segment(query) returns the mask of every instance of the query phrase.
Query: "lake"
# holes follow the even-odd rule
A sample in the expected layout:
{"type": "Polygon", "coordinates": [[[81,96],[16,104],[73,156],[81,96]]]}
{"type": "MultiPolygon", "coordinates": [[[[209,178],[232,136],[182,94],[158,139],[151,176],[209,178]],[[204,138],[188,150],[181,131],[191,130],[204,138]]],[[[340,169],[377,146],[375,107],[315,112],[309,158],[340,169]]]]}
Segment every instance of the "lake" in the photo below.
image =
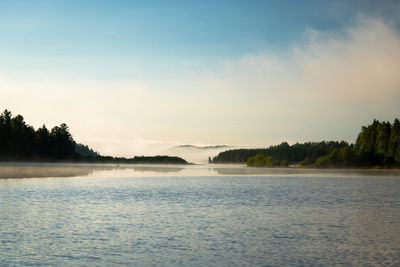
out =
{"type": "Polygon", "coordinates": [[[0,265],[53,265],[86,266],[91,265],[114,266],[237,266],[376,265],[400,266],[400,171],[376,170],[357,170],[251,169],[242,166],[216,165],[164,166],[136,165],[40,164],[0,164],[0,265]]]}

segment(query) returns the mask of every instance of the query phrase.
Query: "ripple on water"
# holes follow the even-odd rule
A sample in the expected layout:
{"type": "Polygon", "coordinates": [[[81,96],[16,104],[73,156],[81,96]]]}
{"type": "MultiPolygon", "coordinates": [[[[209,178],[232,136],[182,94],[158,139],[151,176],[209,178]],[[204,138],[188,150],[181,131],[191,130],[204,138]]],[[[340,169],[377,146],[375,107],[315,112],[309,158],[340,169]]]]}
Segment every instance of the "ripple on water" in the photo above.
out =
{"type": "Polygon", "coordinates": [[[27,180],[0,182],[0,258],[3,265],[126,265],[213,266],[318,265],[400,265],[400,179],[394,178],[355,177],[346,179],[331,177],[304,177],[242,176],[210,177],[100,178],[48,179],[31,181],[27,180]]]}

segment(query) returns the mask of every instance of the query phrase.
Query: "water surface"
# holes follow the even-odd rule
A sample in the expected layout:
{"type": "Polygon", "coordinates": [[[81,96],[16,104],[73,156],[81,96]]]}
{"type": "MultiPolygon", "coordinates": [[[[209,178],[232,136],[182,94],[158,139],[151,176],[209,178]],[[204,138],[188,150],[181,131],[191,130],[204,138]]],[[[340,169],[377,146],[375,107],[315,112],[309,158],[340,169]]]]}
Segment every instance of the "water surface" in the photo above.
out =
{"type": "Polygon", "coordinates": [[[400,178],[396,172],[347,170],[318,172],[314,170],[248,169],[241,166],[174,166],[56,165],[33,165],[13,166],[31,174],[42,172],[34,168],[54,167],[49,173],[51,178],[23,179],[0,179],[0,257],[2,265],[83,265],[206,266],[290,266],[313,265],[400,265],[400,178]],[[69,171],[71,178],[59,177],[54,169],[58,167],[60,172],[69,171]]]}

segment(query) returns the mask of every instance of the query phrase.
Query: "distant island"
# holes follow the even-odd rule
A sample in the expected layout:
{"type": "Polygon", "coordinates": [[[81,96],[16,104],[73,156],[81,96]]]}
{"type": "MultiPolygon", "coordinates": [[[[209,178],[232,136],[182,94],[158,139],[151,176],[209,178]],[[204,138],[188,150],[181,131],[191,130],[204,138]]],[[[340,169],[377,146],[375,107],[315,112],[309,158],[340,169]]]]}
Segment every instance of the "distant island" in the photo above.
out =
{"type": "Polygon", "coordinates": [[[170,156],[136,156],[131,158],[104,156],[91,149],[86,145],[76,143],[71,134],[67,125],[64,123],[54,127],[50,130],[44,125],[36,130],[25,122],[23,117],[20,115],[13,117],[11,111],[5,110],[0,116],[0,161],[45,162],[79,162],[102,163],[158,164],[188,164],[188,162],[180,157],[170,156]]]}
{"type": "Polygon", "coordinates": [[[221,152],[229,149],[233,149],[234,147],[228,145],[222,144],[211,144],[203,145],[185,144],[181,144],[168,148],[167,153],[169,155],[173,155],[180,156],[190,161],[190,162],[194,162],[203,164],[210,161],[212,156],[214,156],[221,152]]]}
{"type": "Polygon", "coordinates": [[[289,166],[323,168],[393,168],[400,167],[400,123],[399,119],[395,119],[393,123],[374,120],[372,124],[367,126],[362,127],[355,144],[350,144],[344,141],[339,142],[335,141],[309,142],[298,144],[290,145],[286,142],[266,148],[246,149],[235,149],[222,152],[211,160],[212,163],[243,163],[250,167],[285,167],[289,166]]]}

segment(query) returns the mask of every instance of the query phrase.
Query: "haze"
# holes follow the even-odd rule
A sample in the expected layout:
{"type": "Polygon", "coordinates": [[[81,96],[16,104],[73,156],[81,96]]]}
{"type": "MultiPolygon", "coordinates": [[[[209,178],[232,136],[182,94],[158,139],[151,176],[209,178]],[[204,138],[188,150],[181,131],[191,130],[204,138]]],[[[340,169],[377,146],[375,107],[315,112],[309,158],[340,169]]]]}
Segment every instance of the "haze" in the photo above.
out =
{"type": "Polygon", "coordinates": [[[222,144],[238,147],[263,147],[285,141],[290,143],[307,141],[338,140],[354,141],[361,126],[369,124],[374,118],[391,121],[400,115],[400,31],[400,4],[395,1],[251,1],[188,2],[92,1],[0,1],[0,107],[24,116],[25,120],[37,128],[44,124],[50,127],[65,122],[70,128],[75,140],[88,145],[102,154],[116,156],[151,155],[166,153],[177,145],[188,144],[201,146],[222,144]]]}

